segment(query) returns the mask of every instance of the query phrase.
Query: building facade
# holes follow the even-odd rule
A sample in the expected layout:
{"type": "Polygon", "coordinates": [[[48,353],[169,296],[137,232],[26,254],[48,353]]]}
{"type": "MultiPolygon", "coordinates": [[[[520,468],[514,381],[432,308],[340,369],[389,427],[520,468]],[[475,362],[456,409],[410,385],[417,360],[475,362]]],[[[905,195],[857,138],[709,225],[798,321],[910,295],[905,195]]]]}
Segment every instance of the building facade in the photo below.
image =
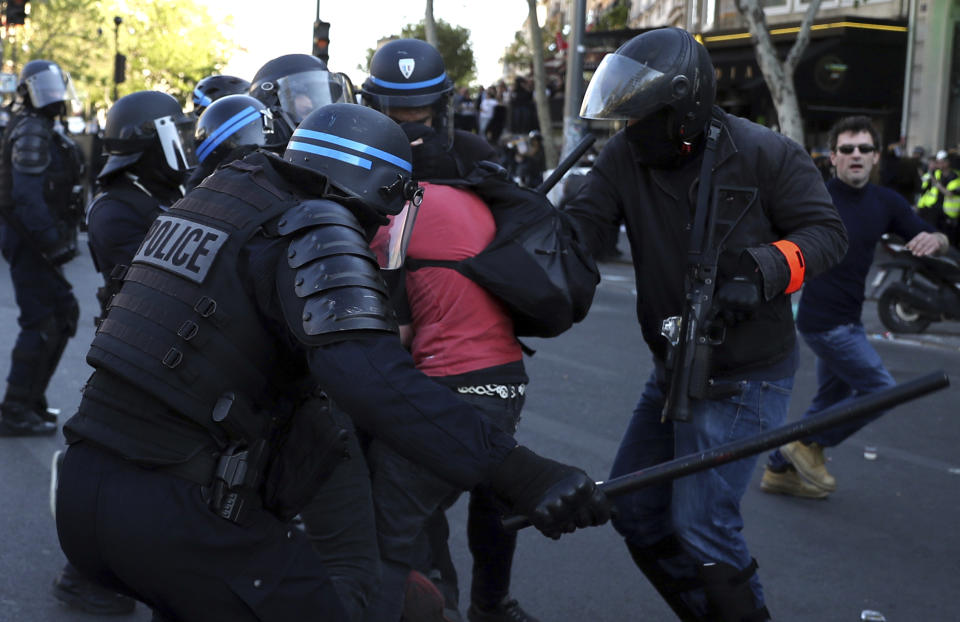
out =
{"type": "MultiPolygon", "coordinates": [[[[898,142],[908,151],[919,146],[928,153],[941,149],[960,150],[960,0],[822,0],[815,19],[810,43],[794,75],[810,150],[824,149],[827,129],[838,117],[848,114],[866,114],[876,119],[886,144],[898,142]]],[[[586,71],[589,77],[591,61],[616,48],[617,44],[644,30],[664,26],[683,27],[699,35],[715,61],[718,80],[718,101],[732,112],[775,127],[777,118],[756,60],[752,41],[734,0],[630,0],[626,28],[615,32],[599,32],[590,26],[625,0],[587,0],[586,71]]],[[[761,0],[774,44],[783,55],[792,46],[809,4],[806,0],[761,0]]],[[[547,0],[547,11],[571,13],[576,0],[547,0]]]]}

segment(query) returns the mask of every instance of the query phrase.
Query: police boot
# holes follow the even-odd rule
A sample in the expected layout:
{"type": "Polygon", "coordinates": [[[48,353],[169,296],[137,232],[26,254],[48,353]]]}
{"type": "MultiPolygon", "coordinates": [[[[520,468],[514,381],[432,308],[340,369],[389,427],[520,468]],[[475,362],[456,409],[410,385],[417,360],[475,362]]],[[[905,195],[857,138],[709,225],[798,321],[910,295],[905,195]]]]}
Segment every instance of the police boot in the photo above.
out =
{"type": "Polygon", "coordinates": [[[132,613],[137,603],[134,599],[103,587],[85,577],[68,562],[53,583],[53,594],[58,600],[72,608],[92,614],[105,615],[122,615],[132,613]]]}
{"type": "Polygon", "coordinates": [[[6,400],[0,406],[0,437],[27,436],[39,436],[56,434],[57,429],[56,423],[44,420],[28,403],[6,400]]]}
{"type": "Polygon", "coordinates": [[[750,584],[750,580],[756,572],[757,566],[756,560],[752,560],[750,565],[741,570],[723,562],[713,562],[702,565],[700,571],[709,605],[714,618],[718,622],[761,622],[770,620],[770,615],[766,607],[758,603],[750,584]]]}
{"type": "Polygon", "coordinates": [[[677,616],[681,622],[707,622],[707,617],[699,609],[703,608],[702,604],[698,605],[692,594],[702,586],[702,582],[693,569],[695,563],[683,549],[675,536],[671,535],[648,547],[639,547],[627,541],[627,547],[635,563],[677,616]],[[691,577],[679,577],[668,571],[668,567],[679,567],[690,566],[691,577]],[[688,558],[688,564],[682,564],[683,558],[688,558]]]}

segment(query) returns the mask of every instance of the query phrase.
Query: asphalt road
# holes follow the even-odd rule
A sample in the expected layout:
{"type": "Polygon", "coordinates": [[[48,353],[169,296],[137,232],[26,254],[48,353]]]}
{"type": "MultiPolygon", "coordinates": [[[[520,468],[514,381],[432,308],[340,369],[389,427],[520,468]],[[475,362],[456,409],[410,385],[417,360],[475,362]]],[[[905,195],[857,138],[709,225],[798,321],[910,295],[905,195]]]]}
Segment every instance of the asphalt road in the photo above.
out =
{"type": "MultiPolygon", "coordinates": [[[[827,454],[840,489],[827,500],[815,501],[768,495],[759,490],[761,462],[743,504],[746,537],[758,562],[771,613],[779,621],[854,622],[865,608],[882,612],[889,622],[952,622],[960,619],[952,599],[960,584],[960,495],[958,388],[953,387],[896,409],[827,454]],[[877,448],[877,460],[866,460],[862,452],[867,444],[877,448]]],[[[545,455],[580,465],[596,478],[604,480],[633,406],[651,367],[635,321],[632,271],[625,263],[603,264],[604,279],[588,319],[556,340],[529,340],[538,353],[527,362],[531,383],[518,439],[545,455]]],[[[528,529],[521,534],[514,570],[513,593],[527,610],[545,622],[597,620],[673,620],[670,612],[634,567],[616,533],[608,526],[571,534],[555,543],[528,529]]],[[[50,583],[63,563],[48,505],[48,483],[51,454],[64,442],[57,437],[0,440],[0,622],[76,621],[97,619],[65,608],[50,596],[50,583]]],[[[937,325],[918,339],[883,335],[873,307],[868,303],[863,319],[889,369],[900,382],[940,368],[960,380],[960,332],[954,324],[937,325]]],[[[80,389],[90,372],[83,359],[92,336],[97,278],[86,255],[68,264],[66,273],[81,300],[81,331],[69,345],[48,393],[50,402],[71,414],[80,399],[80,389]]],[[[6,265],[0,273],[0,370],[5,377],[16,329],[16,311],[6,265]]],[[[469,556],[465,542],[465,504],[462,500],[451,511],[452,547],[461,576],[461,593],[469,594],[469,556]]],[[[815,381],[812,356],[803,347],[790,416],[798,418],[809,402],[815,381]]],[[[141,605],[127,620],[148,621],[151,614],[141,605]]]]}

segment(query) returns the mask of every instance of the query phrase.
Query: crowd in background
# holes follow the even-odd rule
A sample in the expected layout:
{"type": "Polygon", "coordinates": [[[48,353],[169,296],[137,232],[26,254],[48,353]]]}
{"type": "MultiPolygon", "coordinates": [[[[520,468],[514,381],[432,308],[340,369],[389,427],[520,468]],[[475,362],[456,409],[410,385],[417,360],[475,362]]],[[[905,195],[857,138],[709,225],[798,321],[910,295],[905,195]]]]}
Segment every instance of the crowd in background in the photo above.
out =
{"type": "MultiPolygon", "coordinates": [[[[500,162],[515,180],[528,187],[535,187],[541,183],[546,165],[543,148],[541,130],[534,99],[532,82],[524,76],[517,76],[510,86],[503,80],[488,86],[475,89],[460,87],[454,98],[455,127],[481,135],[496,149],[500,162]]],[[[563,99],[563,87],[557,80],[547,85],[547,99],[563,99]]]]}

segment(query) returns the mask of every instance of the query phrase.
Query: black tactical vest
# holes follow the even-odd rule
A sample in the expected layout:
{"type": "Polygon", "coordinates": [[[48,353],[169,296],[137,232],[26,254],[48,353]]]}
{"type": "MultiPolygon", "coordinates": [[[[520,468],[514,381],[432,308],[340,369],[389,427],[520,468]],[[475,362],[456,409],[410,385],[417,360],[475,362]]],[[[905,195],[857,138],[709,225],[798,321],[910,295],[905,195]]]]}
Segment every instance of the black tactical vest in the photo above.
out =
{"type": "MultiPolygon", "coordinates": [[[[269,433],[270,416],[284,414],[276,412],[278,397],[285,393],[280,349],[264,326],[241,273],[240,254],[247,242],[269,221],[296,204],[296,198],[275,179],[260,155],[229,164],[154,221],[124,277],[124,281],[94,339],[86,360],[95,368],[135,389],[133,395],[140,396],[147,409],[171,412],[203,428],[219,441],[257,439],[269,433]]],[[[81,403],[80,413],[98,419],[97,410],[81,403]]],[[[124,404],[123,411],[137,410],[138,404],[124,404]]],[[[97,387],[97,373],[90,384],[97,387]]]]}

